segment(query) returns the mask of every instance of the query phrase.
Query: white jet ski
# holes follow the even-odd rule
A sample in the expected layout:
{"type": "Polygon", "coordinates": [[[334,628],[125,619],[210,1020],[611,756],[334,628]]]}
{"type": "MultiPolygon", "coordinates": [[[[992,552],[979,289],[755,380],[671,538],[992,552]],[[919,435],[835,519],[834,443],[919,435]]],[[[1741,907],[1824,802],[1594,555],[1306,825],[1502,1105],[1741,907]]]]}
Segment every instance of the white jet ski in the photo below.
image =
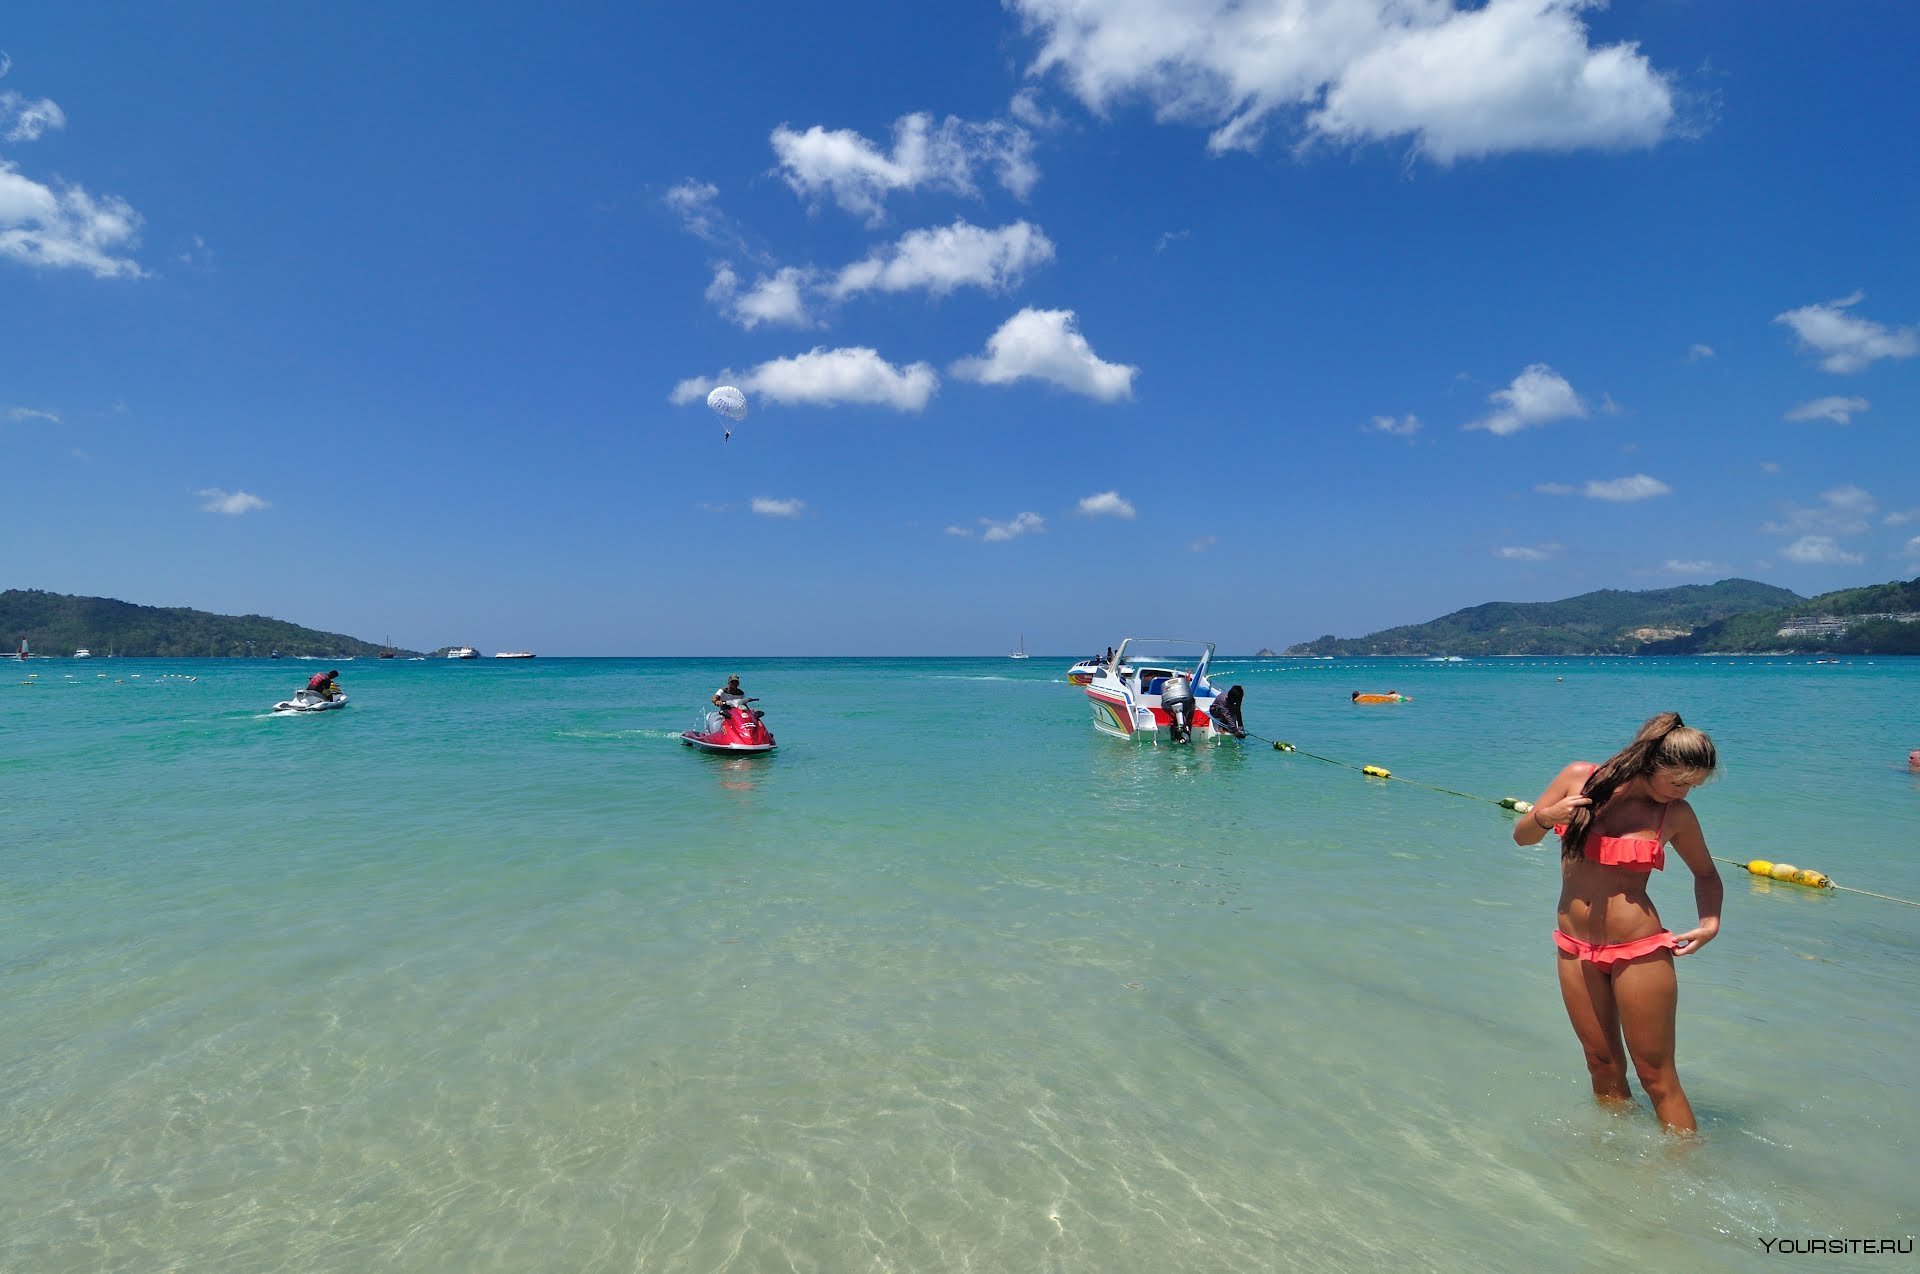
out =
{"type": "Polygon", "coordinates": [[[342,708],[347,705],[348,697],[345,693],[340,693],[330,700],[310,690],[301,689],[290,699],[276,703],[273,710],[277,713],[304,713],[317,712],[342,708]]]}

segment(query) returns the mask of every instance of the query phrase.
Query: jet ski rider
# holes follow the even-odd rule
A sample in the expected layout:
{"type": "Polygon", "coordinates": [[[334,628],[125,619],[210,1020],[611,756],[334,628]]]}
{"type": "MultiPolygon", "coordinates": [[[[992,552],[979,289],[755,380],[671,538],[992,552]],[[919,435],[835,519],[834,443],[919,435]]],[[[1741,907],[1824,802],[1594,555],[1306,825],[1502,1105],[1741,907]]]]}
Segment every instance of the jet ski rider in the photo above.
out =
{"type": "Polygon", "coordinates": [[[330,670],[324,673],[316,673],[307,684],[306,689],[326,700],[331,700],[338,696],[339,690],[334,680],[339,675],[337,670],[330,670]]]}
{"type": "Polygon", "coordinates": [[[746,697],[740,685],[740,675],[736,673],[729,676],[725,685],[715,692],[712,698],[712,703],[723,710],[737,703],[744,703],[746,697]]]}

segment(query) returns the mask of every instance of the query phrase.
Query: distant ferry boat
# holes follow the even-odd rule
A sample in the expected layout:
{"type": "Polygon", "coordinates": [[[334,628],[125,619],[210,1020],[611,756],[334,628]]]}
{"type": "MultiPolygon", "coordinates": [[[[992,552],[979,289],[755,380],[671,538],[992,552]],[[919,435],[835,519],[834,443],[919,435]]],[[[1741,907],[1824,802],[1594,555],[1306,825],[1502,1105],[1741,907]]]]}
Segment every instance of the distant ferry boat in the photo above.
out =
{"type": "Polygon", "coordinates": [[[535,652],[527,651],[516,651],[512,652],[496,652],[494,659],[531,659],[536,657],[535,652]]]}
{"type": "Polygon", "coordinates": [[[77,648],[74,652],[72,657],[76,659],[86,659],[92,657],[91,651],[87,648],[77,648]]]}
{"type": "Polygon", "coordinates": [[[446,657],[450,659],[474,659],[478,658],[479,653],[476,649],[469,646],[450,647],[446,657]]]}

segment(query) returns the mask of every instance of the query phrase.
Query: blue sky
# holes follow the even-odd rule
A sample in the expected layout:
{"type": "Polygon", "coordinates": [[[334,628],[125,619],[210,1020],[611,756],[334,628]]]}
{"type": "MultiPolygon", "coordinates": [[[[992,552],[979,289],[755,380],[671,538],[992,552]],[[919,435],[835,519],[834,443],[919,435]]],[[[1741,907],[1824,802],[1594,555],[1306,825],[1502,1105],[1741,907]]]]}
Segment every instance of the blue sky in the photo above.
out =
{"type": "Polygon", "coordinates": [[[0,25],[0,584],[274,617],[426,649],[453,643],[554,654],[893,654],[1082,653],[1143,632],[1209,638],[1231,652],[1424,620],[1466,605],[1752,577],[1809,593],[1920,573],[1920,188],[1910,67],[1920,9],[1902,4],[1376,0],[1009,0],[1004,5],[16,6],[0,25]],[[705,394],[724,383],[750,402],[728,442],[705,394]]]}

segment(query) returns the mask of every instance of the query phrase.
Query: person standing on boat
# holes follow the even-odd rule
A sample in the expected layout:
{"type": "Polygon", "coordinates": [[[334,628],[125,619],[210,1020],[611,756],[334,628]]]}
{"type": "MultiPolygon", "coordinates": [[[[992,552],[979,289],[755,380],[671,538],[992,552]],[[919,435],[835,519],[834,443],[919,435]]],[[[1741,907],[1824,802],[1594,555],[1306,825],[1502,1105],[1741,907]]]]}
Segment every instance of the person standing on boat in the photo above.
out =
{"type": "Polygon", "coordinates": [[[339,691],[334,679],[339,675],[337,670],[330,670],[324,673],[315,674],[307,684],[306,689],[324,699],[330,700],[336,697],[339,691]]]}
{"type": "Polygon", "coordinates": [[[729,676],[725,685],[715,692],[711,700],[715,706],[724,710],[734,702],[744,702],[745,696],[740,684],[740,675],[736,673],[729,676]]]}
{"type": "Polygon", "coordinates": [[[1577,761],[1564,768],[1514,828],[1513,841],[1520,846],[1538,845],[1550,830],[1561,835],[1562,883],[1554,941],[1563,1003],[1584,1052],[1595,1095],[1602,1103],[1629,1103],[1627,1068],[1629,1057],[1660,1121],[1672,1132],[1693,1133],[1697,1124],[1674,1065],[1677,988],[1674,959],[1696,953],[1719,933],[1724,888],[1687,795],[1715,772],[1718,757],[1710,738],[1669,711],[1647,720],[1630,745],[1599,766],[1577,761]],[[1663,869],[1669,843],[1693,875],[1698,925],[1676,936],[1663,926],[1646,889],[1652,872],[1663,869]]]}

